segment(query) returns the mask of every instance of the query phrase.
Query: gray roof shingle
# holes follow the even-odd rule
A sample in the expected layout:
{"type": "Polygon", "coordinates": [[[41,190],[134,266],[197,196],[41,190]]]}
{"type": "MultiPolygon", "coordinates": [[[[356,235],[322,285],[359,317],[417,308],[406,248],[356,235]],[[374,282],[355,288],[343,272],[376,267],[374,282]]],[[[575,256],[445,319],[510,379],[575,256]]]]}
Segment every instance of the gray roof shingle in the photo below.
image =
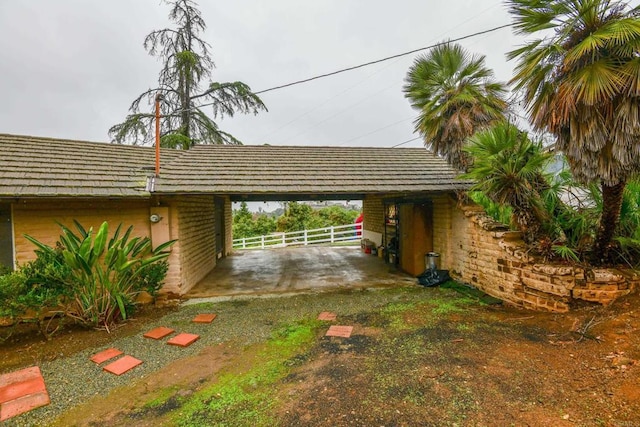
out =
{"type": "Polygon", "coordinates": [[[456,178],[459,173],[440,158],[422,148],[329,147],[297,146],[239,146],[209,145],[195,147],[168,164],[162,173],[156,191],[165,193],[269,194],[278,193],[291,194],[298,193],[346,194],[430,192],[450,191],[467,187],[469,183],[456,178]]]}
{"type": "MultiPolygon", "coordinates": [[[[155,153],[153,148],[127,146],[90,142],[26,136],[0,134],[0,197],[70,196],[77,197],[148,197],[149,193],[145,191],[146,177],[153,174],[155,163],[155,153]]],[[[162,150],[163,165],[182,154],[174,150],[162,150]]]]}
{"type": "MultiPolygon", "coordinates": [[[[325,195],[391,193],[442,192],[466,188],[469,183],[455,178],[459,174],[443,160],[422,148],[327,147],[299,146],[246,146],[202,145],[187,151],[162,150],[160,179],[156,179],[155,192],[162,194],[208,194],[251,195],[255,196],[281,194],[287,195],[320,193],[325,195]]],[[[0,197],[70,196],[79,197],[144,197],[150,195],[145,189],[147,176],[153,175],[155,156],[153,148],[0,134],[0,197]]]]}

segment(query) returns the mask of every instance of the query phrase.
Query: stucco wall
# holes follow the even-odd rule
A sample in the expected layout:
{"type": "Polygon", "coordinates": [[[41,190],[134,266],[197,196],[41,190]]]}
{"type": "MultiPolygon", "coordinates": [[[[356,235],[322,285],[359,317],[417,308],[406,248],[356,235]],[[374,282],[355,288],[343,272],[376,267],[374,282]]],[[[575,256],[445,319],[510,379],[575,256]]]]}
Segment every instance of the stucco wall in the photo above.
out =
{"type": "Polygon", "coordinates": [[[118,224],[122,223],[123,227],[134,226],[133,235],[144,237],[150,236],[149,211],[149,204],[148,200],[132,201],[116,201],[112,200],[92,201],[76,201],[72,200],[46,201],[24,200],[13,204],[13,218],[15,259],[19,265],[35,258],[34,245],[24,238],[24,234],[28,234],[46,244],[53,245],[59,238],[61,231],[58,222],[74,230],[73,219],[78,220],[83,227],[96,229],[105,221],[109,222],[111,233],[115,230],[118,224]]]}

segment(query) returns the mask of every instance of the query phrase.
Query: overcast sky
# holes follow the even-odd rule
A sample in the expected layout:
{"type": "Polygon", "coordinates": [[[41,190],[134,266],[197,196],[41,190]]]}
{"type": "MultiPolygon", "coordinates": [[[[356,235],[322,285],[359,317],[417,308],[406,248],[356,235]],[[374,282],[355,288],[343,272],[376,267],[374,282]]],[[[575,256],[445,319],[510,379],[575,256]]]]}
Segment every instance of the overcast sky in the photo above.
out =
{"type": "MultiPolygon", "coordinates": [[[[7,133],[108,142],[107,130],[126,116],[129,104],[137,95],[156,84],[160,63],[143,49],[143,39],[150,31],[167,27],[169,7],[158,0],[0,0],[0,133],[7,133]]],[[[374,60],[509,23],[510,19],[503,3],[498,0],[340,0],[250,0],[216,1],[199,1],[203,17],[208,27],[204,37],[212,46],[212,55],[217,67],[213,74],[214,81],[243,81],[256,91],[374,60]]],[[[262,98],[269,110],[256,116],[239,116],[219,122],[220,126],[247,144],[353,146],[392,146],[415,137],[412,121],[416,114],[410,107],[401,90],[406,73],[416,54],[339,75],[264,94],[262,98]]],[[[505,53],[518,45],[519,41],[508,28],[460,42],[471,52],[486,55],[487,65],[494,69],[498,80],[510,79],[513,63],[505,60],[505,53]]],[[[419,140],[404,146],[421,146],[419,140]]]]}

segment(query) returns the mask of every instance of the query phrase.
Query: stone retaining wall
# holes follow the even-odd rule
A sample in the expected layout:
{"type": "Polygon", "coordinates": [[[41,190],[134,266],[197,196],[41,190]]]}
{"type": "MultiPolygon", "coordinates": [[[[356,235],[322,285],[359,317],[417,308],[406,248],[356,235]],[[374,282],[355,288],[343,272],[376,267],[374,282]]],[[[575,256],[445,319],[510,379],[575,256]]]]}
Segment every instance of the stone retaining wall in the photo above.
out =
{"type": "Polygon", "coordinates": [[[640,275],[638,271],[615,269],[593,269],[567,265],[546,264],[528,254],[519,232],[508,231],[504,225],[497,223],[490,218],[477,206],[456,207],[452,202],[451,207],[452,222],[451,237],[446,248],[438,248],[451,254],[451,259],[444,268],[450,268],[450,274],[456,279],[473,285],[487,293],[515,305],[531,309],[564,312],[568,311],[573,302],[580,300],[608,305],[617,298],[629,293],[640,286],[640,275]]]}

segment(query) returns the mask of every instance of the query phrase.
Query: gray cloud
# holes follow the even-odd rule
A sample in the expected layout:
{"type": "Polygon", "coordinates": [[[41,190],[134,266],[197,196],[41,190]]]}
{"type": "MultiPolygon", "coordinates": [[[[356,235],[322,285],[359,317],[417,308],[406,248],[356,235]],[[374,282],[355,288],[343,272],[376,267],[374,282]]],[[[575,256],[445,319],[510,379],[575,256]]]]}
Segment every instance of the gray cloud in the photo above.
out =
{"type": "MultiPolygon", "coordinates": [[[[168,7],[155,0],[91,0],[24,0],[0,2],[0,95],[0,132],[101,141],[107,141],[107,128],[125,118],[129,104],[139,93],[154,85],[160,65],[143,50],[142,43],[146,34],[167,25],[168,7]]],[[[509,17],[503,4],[497,0],[447,0],[352,1],[239,0],[232,2],[199,2],[208,28],[205,37],[213,47],[213,56],[217,66],[213,79],[218,81],[240,80],[259,90],[365,62],[508,23],[509,17]]],[[[344,145],[391,146],[413,137],[411,119],[415,116],[401,92],[404,77],[414,55],[329,78],[264,94],[263,98],[270,111],[256,116],[237,116],[220,122],[222,128],[249,144],[344,145]]],[[[464,41],[463,45],[473,52],[486,55],[488,63],[503,82],[510,77],[512,64],[506,62],[504,54],[519,43],[508,28],[495,33],[464,41]]]]}

